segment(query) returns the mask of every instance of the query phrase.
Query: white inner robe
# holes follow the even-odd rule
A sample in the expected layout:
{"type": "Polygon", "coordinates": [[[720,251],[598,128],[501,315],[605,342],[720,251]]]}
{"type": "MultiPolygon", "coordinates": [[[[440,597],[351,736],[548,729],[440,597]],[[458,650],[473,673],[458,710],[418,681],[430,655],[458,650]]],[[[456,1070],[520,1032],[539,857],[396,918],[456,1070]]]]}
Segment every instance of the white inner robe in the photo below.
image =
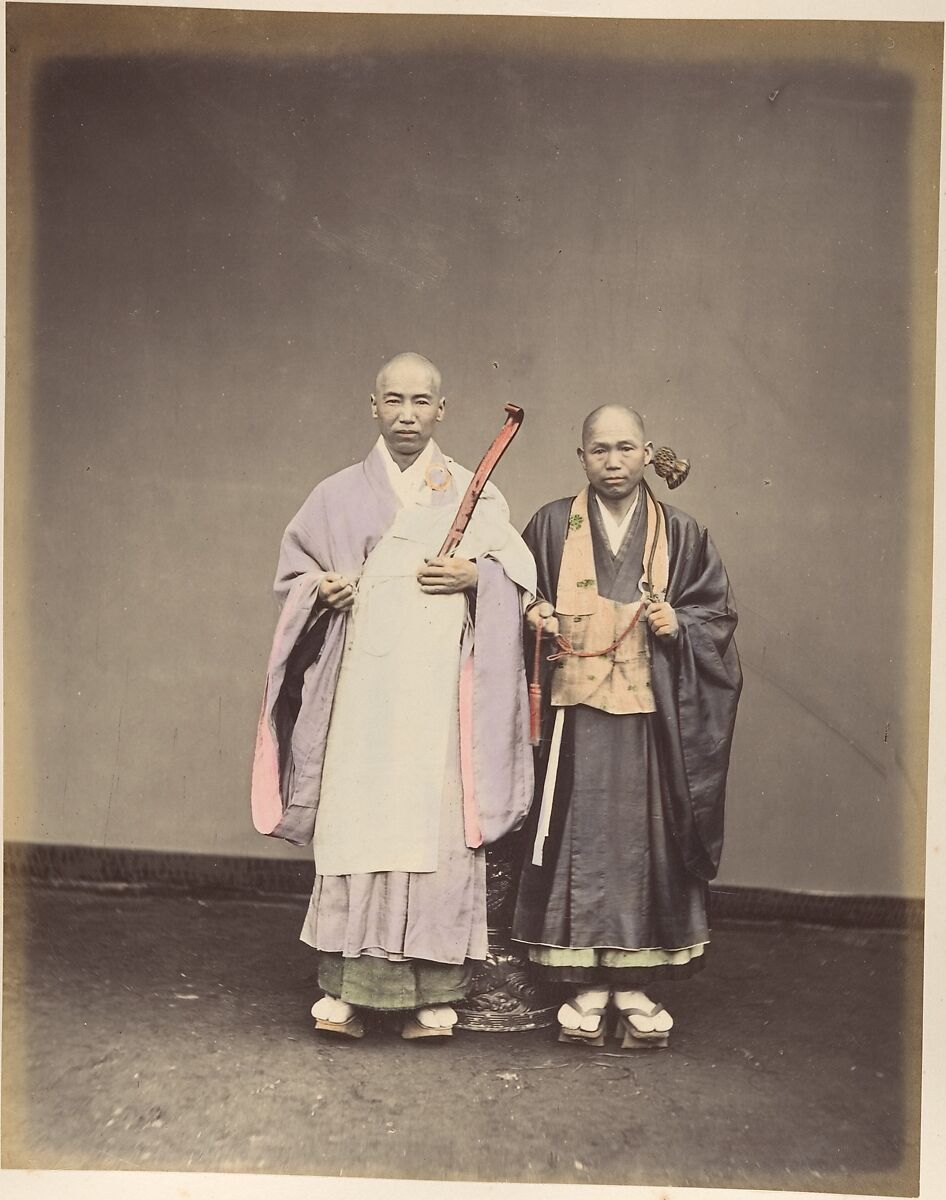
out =
{"type": "MultiPolygon", "coordinates": [[[[313,847],[317,875],[336,876],[376,872],[432,872],[437,869],[443,787],[457,785],[447,753],[456,751],[461,644],[468,619],[466,595],[426,595],[415,577],[425,558],[435,557],[449,530],[472,473],[448,458],[450,503],[431,505],[431,484],[424,477],[435,447],[392,483],[401,505],[390,528],[366,559],[358,583],[336,689],[326,747],[313,847]]],[[[498,559],[531,599],[534,589],[534,562],[509,524],[505,504],[483,496],[455,553],[470,560],[488,554],[498,559]]]]}
{"type": "Polygon", "coordinates": [[[424,557],[435,555],[450,526],[455,510],[414,505],[398,510],[394,523],[367,559],[359,581],[336,692],[326,750],[314,844],[316,871],[323,876],[382,871],[433,872],[437,866],[440,812],[452,723],[456,723],[461,640],[468,607],[465,595],[425,595],[415,577],[424,557]]]}

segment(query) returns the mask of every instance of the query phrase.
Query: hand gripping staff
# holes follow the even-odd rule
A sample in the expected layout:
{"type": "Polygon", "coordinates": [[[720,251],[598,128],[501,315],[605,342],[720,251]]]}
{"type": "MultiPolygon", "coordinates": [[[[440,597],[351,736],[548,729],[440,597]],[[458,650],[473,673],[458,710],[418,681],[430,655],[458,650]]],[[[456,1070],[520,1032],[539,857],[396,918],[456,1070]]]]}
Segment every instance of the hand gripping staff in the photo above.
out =
{"type": "Polygon", "coordinates": [[[439,552],[439,557],[450,556],[456,551],[490,475],[518,431],[524,416],[524,409],[507,403],[505,409],[507,416],[505,423],[479,464],[465,492],[452,525],[439,552]]]}

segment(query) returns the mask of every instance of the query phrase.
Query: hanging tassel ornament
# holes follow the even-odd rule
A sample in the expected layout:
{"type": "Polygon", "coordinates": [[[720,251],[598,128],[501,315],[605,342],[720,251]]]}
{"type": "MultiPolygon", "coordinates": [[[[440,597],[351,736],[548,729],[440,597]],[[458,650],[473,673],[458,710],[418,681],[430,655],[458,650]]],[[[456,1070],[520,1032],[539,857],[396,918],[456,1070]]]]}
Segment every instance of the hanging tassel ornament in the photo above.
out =
{"type": "Polygon", "coordinates": [[[690,460],[676,457],[676,452],[668,446],[662,446],[656,450],[651,464],[659,476],[664,479],[671,490],[681,485],[686,479],[690,470],[690,460]]]}

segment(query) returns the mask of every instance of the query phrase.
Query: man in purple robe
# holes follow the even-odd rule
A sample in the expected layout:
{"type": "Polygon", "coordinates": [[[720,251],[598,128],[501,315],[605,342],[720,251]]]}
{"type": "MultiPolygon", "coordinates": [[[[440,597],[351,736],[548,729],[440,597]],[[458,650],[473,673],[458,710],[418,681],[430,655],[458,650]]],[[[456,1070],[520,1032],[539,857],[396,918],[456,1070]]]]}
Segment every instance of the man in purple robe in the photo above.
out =
{"type": "Polygon", "coordinates": [[[361,1009],[401,1012],[404,1037],[449,1036],[457,1018],[451,1004],[467,994],[474,962],[487,954],[484,846],[521,824],[532,798],[532,764],[527,744],[528,706],[522,659],[522,606],[535,595],[534,564],[496,487],[487,485],[454,557],[438,555],[472,474],[441,452],[431,436],[446,412],[439,371],[425,357],[406,352],[382,366],[370,404],[381,435],[365,460],[330,477],[316,487],[285,531],[274,588],[283,606],[270,660],[254,765],[253,816],[259,831],[300,844],[313,840],[317,878],[300,938],[319,952],[319,984],[325,995],[312,1006],[317,1029],[359,1037],[366,1031],[361,1009]]]}
{"type": "Polygon", "coordinates": [[[733,637],[736,615],[725,570],[705,529],[689,515],[655,500],[642,476],[654,453],[638,413],[622,406],[605,405],[585,418],[578,455],[589,483],[579,495],[550,503],[536,513],[523,535],[538,564],[538,599],[527,612],[527,623],[547,635],[546,656],[555,660],[547,672],[536,801],[527,829],[527,850],[513,925],[513,938],[528,944],[528,956],[543,977],[572,991],[558,1013],[562,1040],[603,1045],[612,1007],[625,1048],[665,1046],[673,1023],[670,1013],[645,992],[652,981],[685,977],[702,967],[709,938],[706,907],[707,883],[717,872],[723,837],[723,807],[731,741],[742,676],[733,637]]]}

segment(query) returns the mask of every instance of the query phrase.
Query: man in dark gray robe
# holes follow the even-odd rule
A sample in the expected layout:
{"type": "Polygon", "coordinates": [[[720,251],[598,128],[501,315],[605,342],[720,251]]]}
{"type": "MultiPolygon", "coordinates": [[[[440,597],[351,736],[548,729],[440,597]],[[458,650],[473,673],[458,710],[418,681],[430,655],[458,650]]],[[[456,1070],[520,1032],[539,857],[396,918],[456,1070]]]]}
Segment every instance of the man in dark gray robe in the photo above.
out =
{"type": "Polygon", "coordinates": [[[546,979],[569,985],[574,995],[558,1012],[563,1039],[603,1044],[610,1005],[616,1010],[619,1034],[627,1047],[666,1045],[673,1020],[644,990],[651,981],[689,975],[703,966],[709,935],[706,910],[707,882],[717,872],[722,844],[725,786],[736,707],[743,679],[732,635],[737,619],[726,573],[706,530],[688,515],[655,500],[642,476],[654,453],[637,412],[609,404],[588,415],[578,455],[590,484],[579,496],[556,501],[537,511],[523,535],[537,562],[539,600],[528,610],[528,624],[546,634],[544,706],[536,798],[527,828],[527,847],[512,936],[528,945],[529,958],[546,979]]]}

